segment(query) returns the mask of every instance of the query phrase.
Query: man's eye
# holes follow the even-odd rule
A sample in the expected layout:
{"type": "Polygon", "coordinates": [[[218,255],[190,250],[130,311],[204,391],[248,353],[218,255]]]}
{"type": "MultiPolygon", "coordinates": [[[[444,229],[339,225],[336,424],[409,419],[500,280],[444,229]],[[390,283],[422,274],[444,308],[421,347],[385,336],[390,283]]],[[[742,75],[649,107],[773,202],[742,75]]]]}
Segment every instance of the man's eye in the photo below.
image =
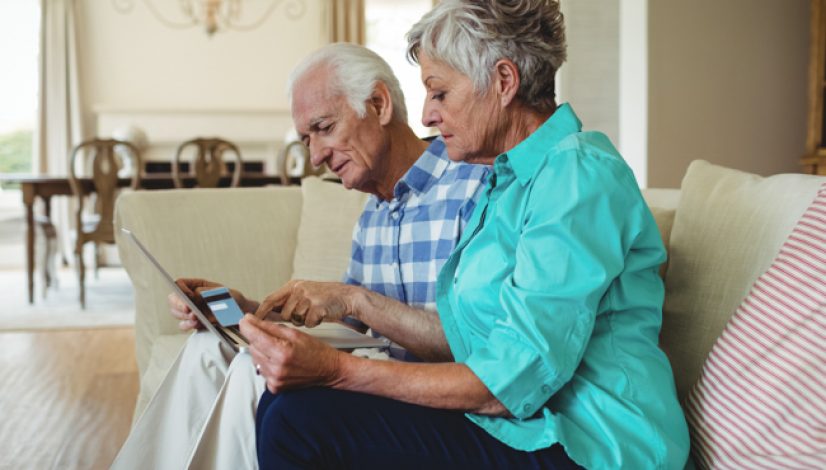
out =
{"type": "Polygon", "coordinates": [[[444,98],[445,93],[443,92],[437,92],[439,93],[434,93],[431,98],[431,99],[439,101],[443,100],[444,98]]]}

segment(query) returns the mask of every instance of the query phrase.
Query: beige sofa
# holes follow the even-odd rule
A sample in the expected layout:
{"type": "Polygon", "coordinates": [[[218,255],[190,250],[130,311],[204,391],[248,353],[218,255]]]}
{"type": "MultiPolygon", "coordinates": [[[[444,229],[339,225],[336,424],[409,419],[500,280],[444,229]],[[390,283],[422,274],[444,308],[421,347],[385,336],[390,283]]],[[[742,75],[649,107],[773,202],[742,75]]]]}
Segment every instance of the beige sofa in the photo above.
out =
{"type": "MultiPolygon", "coordinates": [[[[115,225],[133,230],[174,276],[203,277],[231,285],[258,299],[293,277],[326,280],[340,280],[348,260],[351,230],[366,199],[363,194],[315,179],[307,179],[301,187],[135,192],[119,197],[115,225]]],[[[826,178],[806,175],[781,175],[765,178],[697,161],[690,166],[680,190],[649,190],[643,191],[669,249],[669,262],[665,270],[666,296],[661,344],[670,356],[681,400],[698,377],[704,360],[728,319],[757,277],[768,267],[779,248],[826,178]]],[[[186,339],[169,315],[166,300],[169,290],[130,244],[118,241],[120,255],[135,287],[137,358],[141,378],[136,417],[142,410],[186,339]]]]}

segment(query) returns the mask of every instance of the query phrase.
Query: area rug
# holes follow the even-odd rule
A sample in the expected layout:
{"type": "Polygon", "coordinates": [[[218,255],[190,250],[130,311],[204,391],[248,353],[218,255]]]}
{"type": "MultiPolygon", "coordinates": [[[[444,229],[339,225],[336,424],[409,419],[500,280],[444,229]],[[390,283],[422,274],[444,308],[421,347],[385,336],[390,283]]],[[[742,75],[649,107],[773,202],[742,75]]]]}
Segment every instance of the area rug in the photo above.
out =
{"type": "Polygon", "coordinates": [[[61,269],[58,274],[58,285],[44,292],[41,279],[35,279],[35,298],[33,304],[28,304],[25,271],[19,270],[0,270],[0,331],[62,330],[71,329],[118,328],[134,326],[134,298],[131,283],[123,268],[100,268],[97,280],[90,270],[86,283],[86,309],[80,308],[78,283],[74,271],[68,268],[61,269]]]}

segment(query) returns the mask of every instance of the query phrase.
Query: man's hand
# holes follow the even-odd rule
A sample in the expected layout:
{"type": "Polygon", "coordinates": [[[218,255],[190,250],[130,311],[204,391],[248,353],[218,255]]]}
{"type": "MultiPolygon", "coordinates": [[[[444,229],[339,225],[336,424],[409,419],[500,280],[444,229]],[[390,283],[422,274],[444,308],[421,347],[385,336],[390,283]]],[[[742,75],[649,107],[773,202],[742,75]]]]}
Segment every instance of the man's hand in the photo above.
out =
{"type": "Polygon", "coordinates": [[[273,393],[291,389],[315,386],[332,386],[339,382],[341,353],[318,339],[292,328],[265,320],[261,320],[251,315],[245,315],[240,324],[240,330],[249,343],[249,351],[258,372],[265,378],[268,390],[273,393]]]}
{"type": "MultiPolygon", "coordinates": [[[[200,292],[219,287],[223,287],[221,284],[207,280],[194,278],[195,279],[182,278],[175,281],[178,286],[200,309],[208,318],[211,322],[213,319],[211,312],[201,297],[200,292]]],[[[168,302],[170,306],[170,314],[179,320],[179,328],[183,331],[188,331],[192,329],[203,329],[204,327],[197,318],[183,299],[177,293],[171,293],[168,297],[168,302]]],[[[236,290],[230,288],[230,293],[235,300],[244,312],[252,312],[256,310],[258,306],[256,302],[246,299],[243,294],[236,290]]]]}
{"type": "Polygon", "coordinates": [[[354,314],[356,310],[354,306],[357,298],[363,288],[335,282],[322,282],[294,280],[289,282],[277,291],[269,295],[262,301],[255,314],[257,318],[261,319],[265,318],[272,312],[280,313],[281,318],[296,325],[304,325],[308,327],[315,327],[323,321],[335,321],[354,314]]]}

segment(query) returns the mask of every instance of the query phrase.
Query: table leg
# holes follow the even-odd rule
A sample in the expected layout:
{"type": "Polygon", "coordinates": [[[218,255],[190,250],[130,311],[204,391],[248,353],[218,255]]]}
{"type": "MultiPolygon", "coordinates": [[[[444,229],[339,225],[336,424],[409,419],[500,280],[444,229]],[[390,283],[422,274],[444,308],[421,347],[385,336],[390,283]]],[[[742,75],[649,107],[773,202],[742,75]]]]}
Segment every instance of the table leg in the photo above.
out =
{"type": "Polygon", "coordinates": [[[23,184],[22,187],[23,200],[26,211],[26,224],[27,228],[26,235],[26,249],[27,257],[26,261],[28,288],[28,299],[30,304],[33,304],[34,298],[34,239],[35,235],[34,222],[34,211],[33,207],[34,201],[34,192],[32,186],[23,184]]]}

